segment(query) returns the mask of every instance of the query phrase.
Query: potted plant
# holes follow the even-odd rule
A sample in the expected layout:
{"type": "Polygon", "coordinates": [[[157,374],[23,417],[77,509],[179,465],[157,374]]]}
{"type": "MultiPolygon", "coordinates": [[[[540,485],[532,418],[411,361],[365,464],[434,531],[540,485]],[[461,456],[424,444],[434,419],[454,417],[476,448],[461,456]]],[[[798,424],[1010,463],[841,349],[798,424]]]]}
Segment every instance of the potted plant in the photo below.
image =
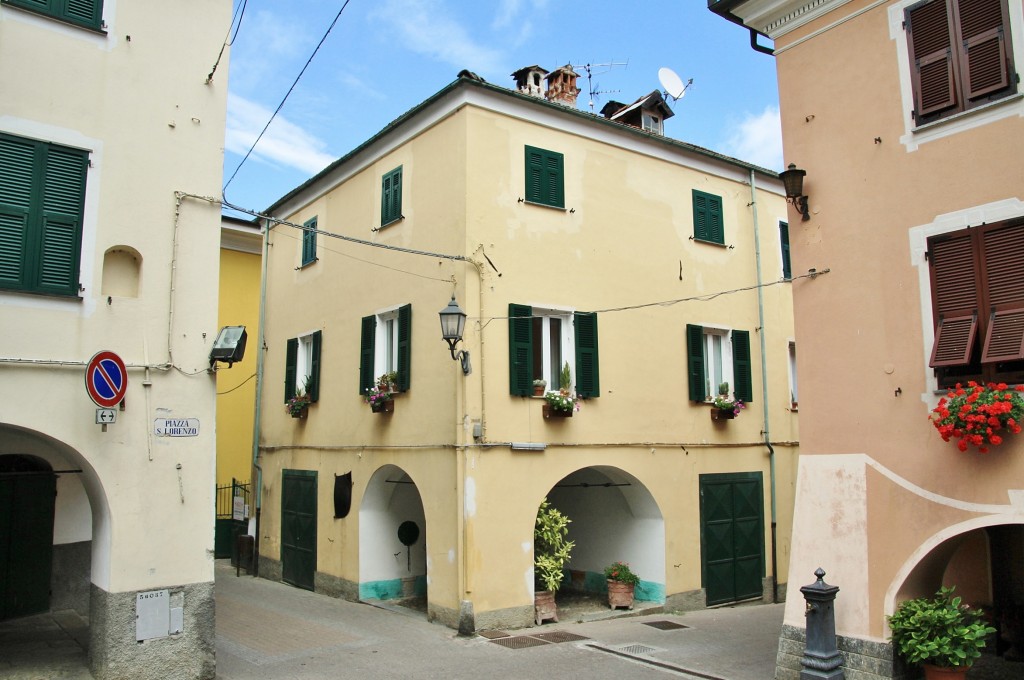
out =
{"type": "Polygon", "coordinates": [[[745,406],[742,401],[729,394],[729,382],[722,382],[718,388],[718,395],[712,400],[711,420],[721,420],[734,419],[745,406]]]}
{"type": "Polygon", "coordinates": [[[390,413],[394,411],[393,392],[393,383],[387,379],[391,374],[386,373],[381,376],[372,388],[368,388],[363,400],[371,406],[372,413],[390,413]]]}
{"type": "Polygon", "coordinates": [[[565,566],[569,561],[574,542],[567,540],[568,528],[571,520],[550,504],[546,497],[539,507],[535,522],[534,541],[535,616],[536,625],[540,625],[543,620],[552,619],[557,623],[558,619],[554,595],[563,580],[565,566]]]}
{"type": "Polygon", "coordinates": [[[632,571],[627,563],[617,561],[604,568],[604,574],[607,581],[608,591],[608,602],[611,609],[621,606],[633,609],[635,587],[639,582],[639,577],[632,571]]]}
{"type": "Polygon", "coordinates": [[[307,414],[309,405],[312,401],[310,394],[310,378],[308,375],[303,382],[303,387],[296,389],[294,394],[286,403],[286,410],[292,418],[305,418],[307,414]]]}
{"type": "Polygon", "coordinates": [[[1024,384],[1011,389],[1004,383],[989,383],[984,386],[971,380],[964,389],[959,383],[942,398],[929,417],[945,442],[956,438],[959,451],[966,451],[969,445],[975,446],[980,453],[988,453],[988,446],[997,446],[1003,442],[1003,436],[1006,432],[1017,434],[1021,432],[1020,422],[1024,415],[1024,384]]]}
{"type": "Polygon", "coordinates": [[[892,634],[891,639],[898,653],[909,663],[923,665],[925,680],[938,680],[953,673],[965,673],[979,656],[986,643],[985,638],[996,630],[982,620],[983,613],[961,602],[961,597],[953,595],[954,587],[942,587],[933,598],[924,597],[902,602],[895,613],[887,618],[892,634]]]}
{"type": "Polygon", "coordinates": [[[578,411],[580,407],[578,398],[569,391],[564,389],[555,392],[555,391],[544,393],[545,403],[543,409],[543,414],[545,418],[558,417],[572,417],[574,411],[578,411]]]}
{"type": "Polygon", "coordinates": [[[533,380],[534,396],[543,396],[546,390],[547,381],[541,378],[533,380]]]}
{"type": "Polygon", "coordinates": [[[382,387],[386,387],[389,391],[394,392],[398,391],[397,387],[398,375],[397,371],[389,371],[380,376],[377,381],[378,385],[382,387]]]}

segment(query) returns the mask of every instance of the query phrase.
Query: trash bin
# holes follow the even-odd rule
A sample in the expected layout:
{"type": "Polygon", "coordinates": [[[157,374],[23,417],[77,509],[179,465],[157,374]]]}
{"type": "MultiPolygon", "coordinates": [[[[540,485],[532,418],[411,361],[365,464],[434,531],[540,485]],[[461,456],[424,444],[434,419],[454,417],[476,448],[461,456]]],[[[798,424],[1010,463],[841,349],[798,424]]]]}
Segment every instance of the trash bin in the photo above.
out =
{"type": "Polygon", "coordinates": [[[254,546],[254,536],[246,534],[240,534],[236,537],[235,546],[236,570],[236,576],[240,576],[240,570],[244,567],[249,575],[253,574],[254,546]]]}

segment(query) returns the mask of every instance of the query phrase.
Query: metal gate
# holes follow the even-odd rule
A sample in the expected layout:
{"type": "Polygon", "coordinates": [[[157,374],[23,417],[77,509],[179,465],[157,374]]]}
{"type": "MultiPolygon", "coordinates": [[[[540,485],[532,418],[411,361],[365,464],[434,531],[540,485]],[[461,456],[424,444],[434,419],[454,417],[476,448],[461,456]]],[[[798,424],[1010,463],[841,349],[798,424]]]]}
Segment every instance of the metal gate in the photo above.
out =
{"type": "Polygon", "coordinates": [[[244,508],[249,506],[250,491],[248,482],[241,482],[233,478],[230,485],[217,486],[215,498],[216,506],[215,535],[215,558],[225,558],[230,557],[235,560],[234,550],[237,536],[246,531],[244,508]],[[236,497],[243,509],[241,518],[235,510],[236,505],[236,497]]]}
{"type": "Polygon", "coordinates": [[[0,620],[24,616],[48,611],[52,560],[53,529],[56,487],[56,477],[47,463],[32,456],[0,456],[0,556],[0,620]]]}
{"type": "Polygon", "coordinates": [[[314,590],[314,580],[316,564],[317,494],[317,475],[316,471],[292,470],[284,470],[281,497],[282,509],[281,542],[282,578],[286,583],[309,590],[314,590]]]}
{"type": "Polygon", "coordinates": [[[702,573],[703,585],[706,591],[706,604],[711,605],[748,599],[762,596],[764,571],[764,519],[762,474],[758,472],[699,475],[700,494],[702,573]]]}

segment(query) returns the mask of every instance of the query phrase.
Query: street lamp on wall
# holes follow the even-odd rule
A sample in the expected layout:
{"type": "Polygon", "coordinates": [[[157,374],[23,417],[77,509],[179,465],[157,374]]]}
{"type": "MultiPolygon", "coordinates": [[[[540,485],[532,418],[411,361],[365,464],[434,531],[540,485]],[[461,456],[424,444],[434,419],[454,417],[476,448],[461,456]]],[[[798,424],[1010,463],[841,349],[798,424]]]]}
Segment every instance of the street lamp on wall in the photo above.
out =
{"type": "Polygon", "coordinates": [[[783,181],[786,195],[786,200],[794,206],[802,216],[803,221],[809,220],[808,197],[803,194],[803,181],[806,174],[806,170],[798,169],[792,162],[786,170],[779,174],[779,178],[783,181]]]}
{"type": "Polygon", "coordinates": [[[453,294],[452,298],[447,307],[439,312],[443,340],[447,342],[451,353],[452,359],[460,361],[464,375],[470,374],[471,370],[469,351],[463,350],[456,352],[455,345],[462,340],[465,323],[467,316],[458,305],[453,294]]]}

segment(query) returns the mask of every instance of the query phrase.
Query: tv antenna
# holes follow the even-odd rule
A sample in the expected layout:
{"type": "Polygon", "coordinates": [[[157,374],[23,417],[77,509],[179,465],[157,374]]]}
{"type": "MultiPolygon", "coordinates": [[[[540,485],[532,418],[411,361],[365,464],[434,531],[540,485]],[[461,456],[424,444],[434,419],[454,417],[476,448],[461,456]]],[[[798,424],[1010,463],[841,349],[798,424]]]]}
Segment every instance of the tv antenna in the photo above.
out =
{"type": "Polygon", "coordinates": [[[683,97],[686,91],[693,83],[692,77],[684,84],[681,78],[671,69],[667,67],[661,67],[658,72],[658,77],[661,84],[664,89],[664,94],[669,97],[672,97],[673,101],[677,101],[683,97]]]}
{"type": "Polygon", "coordinates": [[[606,73],[619,66],[628,67],[628,59],[624,62],[587,63],[580,65],[573,65],[573,68],[579,68],[585,71],[587,78],[588,85],[589,105],[592,113],[594,109],[594,100],[596,95],[619,92],[621,90],[600,90],[600,84],[593,83],[593,76],[606,73]]]}

